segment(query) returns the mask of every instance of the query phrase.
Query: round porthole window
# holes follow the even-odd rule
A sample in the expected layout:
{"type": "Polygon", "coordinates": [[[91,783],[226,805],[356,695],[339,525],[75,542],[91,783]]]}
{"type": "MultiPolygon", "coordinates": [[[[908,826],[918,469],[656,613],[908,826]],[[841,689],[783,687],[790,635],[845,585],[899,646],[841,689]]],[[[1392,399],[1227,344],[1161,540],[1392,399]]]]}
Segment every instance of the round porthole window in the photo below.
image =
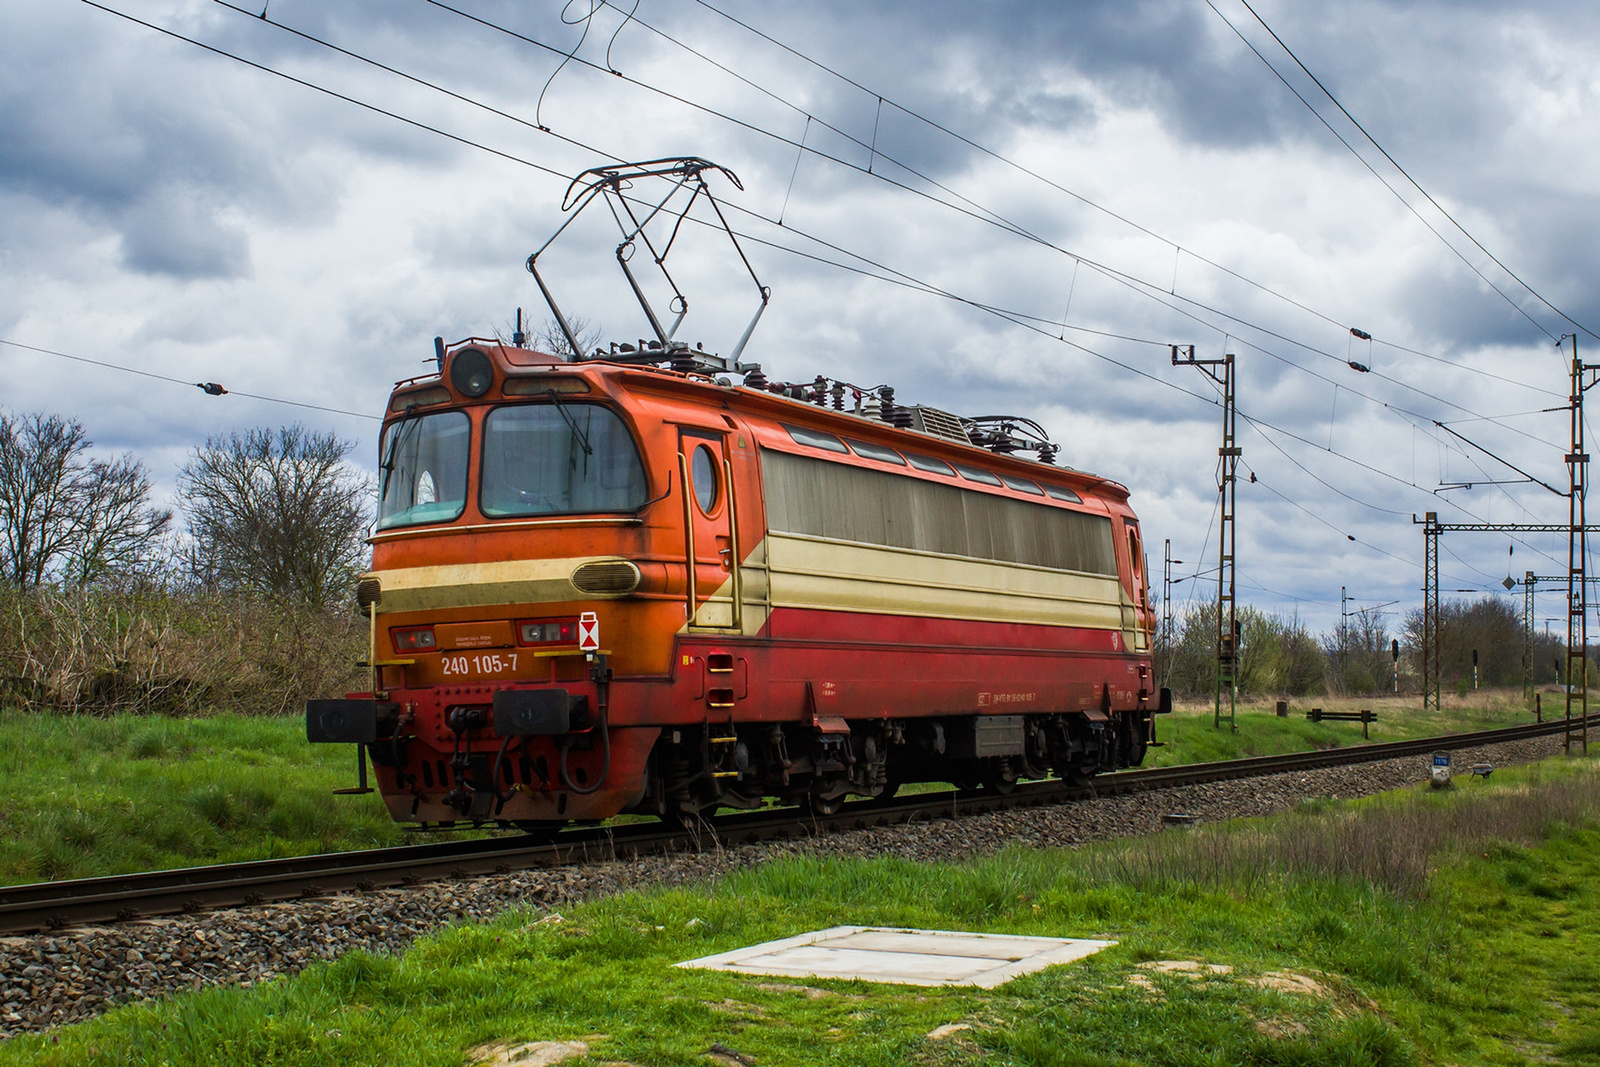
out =
{"type": "Polygon", "coordinates": [[[713,453],[709,446],[702,444],[695,449],[691,463],[691,478],[696,499],[702,512],[709,515],[716,505],[719,494],[717,467],[713,453]]]}

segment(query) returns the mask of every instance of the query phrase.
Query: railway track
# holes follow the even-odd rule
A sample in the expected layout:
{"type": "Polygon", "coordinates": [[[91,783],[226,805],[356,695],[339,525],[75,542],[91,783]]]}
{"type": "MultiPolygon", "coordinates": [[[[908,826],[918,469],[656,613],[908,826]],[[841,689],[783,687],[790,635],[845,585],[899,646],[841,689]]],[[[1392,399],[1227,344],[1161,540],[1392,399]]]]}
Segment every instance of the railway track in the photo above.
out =
{"type": "Polygon", "coordinates": [[[824,816],[789,808],[727,814],[693,827],[669,827],[655,822],[566,830],[552,839],[520,836],[444,842],[43,883],[0,888],[0,935],[328,895],[335,892],[407,886],[429,881],[780,840],[1113,795],[1375,761],[1557,734],[1568,728],[1565,719],[1491,730],[1342,748],[1107,774],[1082,787],[1054,780],[1021,784],[1008,793],[947,791],[845,805],[836,815],[824,816]]]}

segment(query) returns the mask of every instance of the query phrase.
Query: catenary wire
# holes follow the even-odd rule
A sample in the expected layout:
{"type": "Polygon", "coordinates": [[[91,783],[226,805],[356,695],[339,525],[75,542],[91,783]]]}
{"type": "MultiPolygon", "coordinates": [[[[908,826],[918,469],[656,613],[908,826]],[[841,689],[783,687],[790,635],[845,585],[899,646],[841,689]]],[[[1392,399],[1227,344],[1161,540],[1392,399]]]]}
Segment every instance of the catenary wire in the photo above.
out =
{"type": "Polygon", "coordinates": [[[1392,185],[1371,164],[1300,92],[1256,46],[1210,0],[1205,0],[1206,4],[1217,15],[1284,85],[1357,159],[1376,178],[1431,232],[1448,248],[1476,275],[1508,304],[1541,332],[1554,341],[1556,336],[1530,315],[1528,311],[1484,274],[1464,253],[1448,240],[1392,185]]]}
{"type": "MultiPolygon", "coordinates": [[[[334,97],[425,131],[432,132],[458,143],[482,150],[501,158],[565,180],[570,178],[550,168],[432,126],[287,74],[89,0],[82,0],[88,5],[229,59],[334,97]]],[[[1005,313],[983,303],[951,293],[905,275],[901,275],[925,290],[989,313],[1096,357],[1167,388],[1210,403],[1210,399],[1097,351],[1057,337],[1030,323],[1010,318],[1005,313]]],[[[1421,488],[1330,448],[1326,448],[1263,420],[1240,414],[1250,422],[1266,426],[1296,440],[1414,489],[1421,488]]],[[[788,246],[742,235],[774,249],[809,258],[819,258],[788,246]]],[[[842,253],[879,268],[890,270],[865,257],[840,249],[842,253]]],[[[1458,511],[1475,519],[1480,518],[1461,505],[1449,502],[1458,511]]],[[[746,209],[744,213],[772,224],[772,220],[746,209]]],[[[807,236],[811,240],[836,248],[817,238],[807,236]]],[[[700,220],[694,220],[703,225],[711,225],[700,220]]],[[[870,272],[859,272],[875,278],[870,272]]],[[[786,232],[799,232],[787,227],[786,232]]]]}
{"type": "MultiPolygon", "coordinates": [[[[982,223],[992,225],[1089,266],[1107,276],[1131,285],[1136,292],[1147,297],[1162,293],[1313,352],[1343,364],[1345,360],[1315,347],[1274,332],[1249,321],[1219,310],[1187,296],[1161,288],[1153,283],[1110,266],[1084,257],[1049,241],[920,172],[880,152],[876,153],[936,188],[955,197],[968,207],[952,203],[859,165],[806,144],[803,138],[798,141],[635,78],[611,68],[609,73],[631,84],[779,142],[803,154],[808,152],[835,164],[886,183],[895,188],[962,214],[982,223]]],[[[429,4],[495,31],[566,58],[567,52],[527,35],[453,6],[441,0],[424,0],[429,4]]],[[[1463,411],[1472,410],[1379,372],[1377,376],[1408,390],[1463,411]]],[[[783,101],[788,106],[805,116],[808,122],[821,122],[829,129],[863,148],[869,147],[866,143],[791,103],[783,101]]],[[[597,71],[608,69],[580,58],[577,62],[597,71]]],[[[659,34],[665,34],[634,16],[632,20],[659,34]]],[[[1302,366],[1273,353],[1291,366],[1304,370],[1302,366]]],[[[1356,390],[1352,390],[1371,402],[1382,403],[1356,390]]],[[[1469,370],[1476,369],[1453,363],[1449,365],[1469,370]]],[[[729,205],[736,210],[745,210],[736,205],[729,205]]],[[[1320,315],[1331,323],[1337,321],[1320,315]]],[[[781,217],[776,224],[783,227],[781,217]]],[[[762,89],[776,99],[782,99],[762,89]]],[[[1167,304],[1173,310],[1182,311],[1167,304]]]]}
{"type": "MultiPolygon", "coordinates": [[[[808,64],[983,154],[1016,170],[1192,258],[1343,330],[1350,325],[1341,321],[1207,257],[1051,179],[1047,176],[950,128],[937,121],[870,88],[825,63],[704,0],[694,0],[700,6],[808,64]]],[[[1487,371],[1374,337],[1376,343],[1466,371],[1529,388],[1537,388],[1487,371]]],[[[708,62],[769,95],[773,94],[708,57],[701,56],[708,62]]],[[[680,43],[681,47],[699,56],[699,51],[680,43]]],[[[783,100],[790,108],[798,106],[783,100]]]]}
{"type": "MultiPolygon", "coordinates": [[[[188,388],[194,388],[197,383],[154,372],[75,355],[7,339],[0,337],[0,344],[37,353],[175,384],[188,388]]],[[[381,417],[321,405],[252,393],[230,388],[226,394],[277,404],[381,422],[381,417]]]]}
{"type": "Polygon", "coordinates": [[[1417,181],[1372,135],[1345,107],[1317,76],[1302,62],[1298,56],[1247,0],[1240,2],[1327,98],[1411,185],[1461,233],[1476,247],[1535,298],[1575,328],[1583,330],[1592,336],[1596,335],[1542,295],[1488,249],[1417,181]]]}

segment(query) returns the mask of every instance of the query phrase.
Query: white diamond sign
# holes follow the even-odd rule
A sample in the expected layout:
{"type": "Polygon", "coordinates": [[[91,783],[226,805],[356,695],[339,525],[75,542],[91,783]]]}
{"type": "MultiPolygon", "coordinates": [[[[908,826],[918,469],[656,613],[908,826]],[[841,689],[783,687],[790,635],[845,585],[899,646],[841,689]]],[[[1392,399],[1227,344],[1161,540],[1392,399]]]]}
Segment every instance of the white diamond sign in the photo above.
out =
{"type": "Polygon", "coordinates": [[[585,652],[598,651],[600,646],[599,637],[599,625],[597,614],[593,612],[583,612],[578,623],[579,648],[585,652]]]}

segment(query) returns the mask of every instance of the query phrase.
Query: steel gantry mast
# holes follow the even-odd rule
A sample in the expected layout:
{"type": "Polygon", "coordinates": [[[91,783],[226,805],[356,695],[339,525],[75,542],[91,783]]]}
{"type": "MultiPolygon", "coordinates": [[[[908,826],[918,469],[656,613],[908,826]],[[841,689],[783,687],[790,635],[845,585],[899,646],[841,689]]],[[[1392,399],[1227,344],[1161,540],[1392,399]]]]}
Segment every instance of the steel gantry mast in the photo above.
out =
{"type": "Polygon", "coordinates": [[[1192,346],[1171,345],[1171,364],[1199,367],[1220,387],[1223,395],[1223,437],[1219,452],[1219,511],[1220,517],[1217,610],[1216,665],[1214,726],[1220,727],[1223,695],[1227,691],[1230,728],[1236,729],[1237,670],[1239,647],[1239,631],[1236,604],[1236,471],[1242,452],[1236,441],[1235,355],[1227,352],[1222,359],[1197,360],[1192,346]]]}
{"type": "Polygon", "coordinates": [[[1440,708],[1440,683],[1438,553],[1438,540],[1441,529],[1436,512],[1426,512],[1423,520],[1425,537],[1423,625],[1422,630],[1422,682],[1424,710],[1440,708]]]}
{"type": "MultiPolygon", "coordinates": [[[[1531,700],[1536,688],[1534,680],[1536,672],[1535,653],[1536,625],[1536,590],[1540,583],[1551,584],[1568,582],[1568,577],[1564,575],[1538,575],[1531,571],[1526,571],[1521,583],[1524,592],[1523,609],[1524,643],[1523,661],[1524,675],[1524,698],[1531,700]]],[[[1586,584],[1591,587],[1600,580],[1600,576],[1586,576],[1586,584]]]]}
{"type": "MultiPolygon", "coordinates": [[[[1573,507],[1573,521],[1567,524],[1489,523],[1440,523],[1435,512],[1429,512],[1421,519],[1412,514],[1413,523],[1423,525],[1425,537],[1423,631],[1423,680],[1424,708],[1438,709],[1441,688],[1440,612],[1438,554],[1438,539],[1444,532],[1454,532],[1567,533],[1572,540],[1586,544],[1586,534],[1591,529],[1582,523],[1583,511],[1581,502],[1573,507]]],[[[1525,621],[1531,614],[1532,584],[1541,581],[1568,581],[1570,590],[1575,584],[1580,590],[1586,589],[1590,579],[1580,571],[1565,578],[1540,577],[1527,572],[1524,608],[1525,621]]],[[[1568,656],[1570,673],[1572,659],[1583,657],[1583,651],[1574,651],[1573,641],[1586,641],[1586,620],[1569,616],[1568,656]]],[[[1574,731],[1587,728],[1585,710],[1583,722],[1574,722],[1574,731]]],[[[1580,706],[1586,708],[1586,692],[1578,692],[1580,706]]],[[[1569,592],[1569,605],[1573,603],[1573,594],[1569,592]]],[[[1580,592],[1579,603],[1585,603],[1580,592]]]]}

